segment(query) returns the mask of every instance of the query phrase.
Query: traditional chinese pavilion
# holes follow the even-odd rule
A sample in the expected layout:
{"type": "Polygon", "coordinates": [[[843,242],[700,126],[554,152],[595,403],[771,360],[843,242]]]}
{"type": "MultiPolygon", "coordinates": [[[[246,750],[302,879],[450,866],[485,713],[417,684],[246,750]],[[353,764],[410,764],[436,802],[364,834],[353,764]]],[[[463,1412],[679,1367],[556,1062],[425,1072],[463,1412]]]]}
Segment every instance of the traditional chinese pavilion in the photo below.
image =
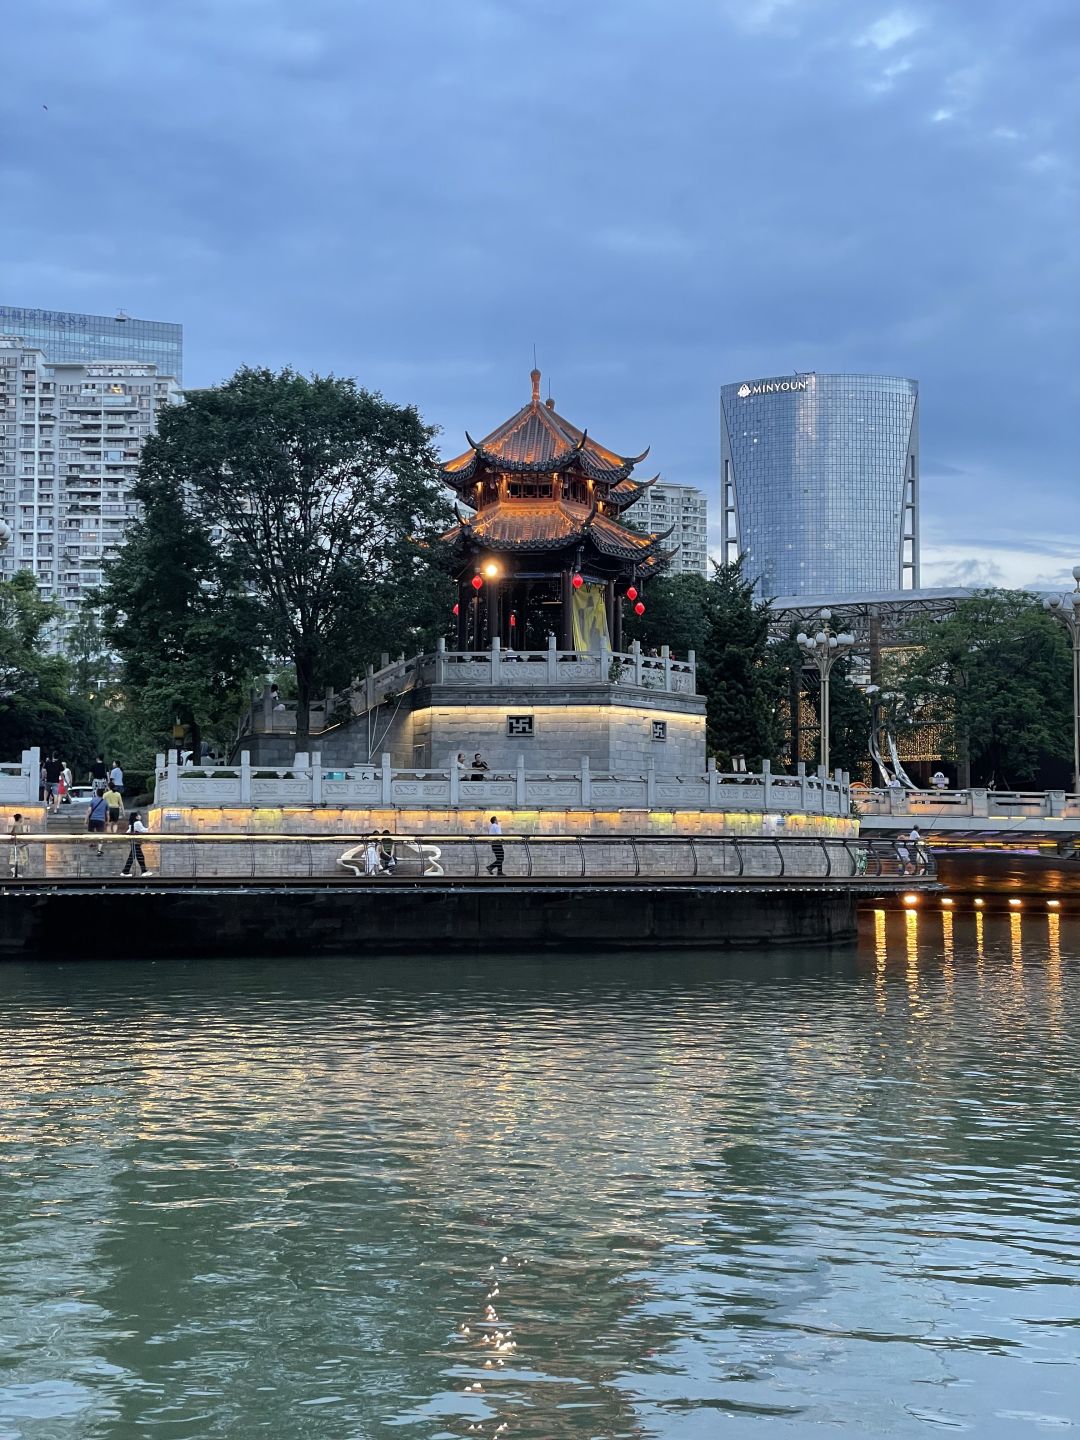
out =
{"type": "Polygon", "coordinates": [[[444,537],[453,545],[458,586],[457,639],[459,650],[481,650],[497,637],[503,646],[539,650],[553,633],[562,650],[598,649],[604,636],[615,651],[622,650],[622,609],[628,590],[638,591],[675,551],[661,548],[671,531],[646,534],[624,523],[622,515],[655,480],[635,481],[631,474],[649,451],[629,458],[606,448],[555,412],[553,401],[540,402],[540,371],[533,369],[531,401],[478,443],[466,434],[470,449],[441,466],[441,476],[474,514],[458,511],[459,523],[444,537]]]}

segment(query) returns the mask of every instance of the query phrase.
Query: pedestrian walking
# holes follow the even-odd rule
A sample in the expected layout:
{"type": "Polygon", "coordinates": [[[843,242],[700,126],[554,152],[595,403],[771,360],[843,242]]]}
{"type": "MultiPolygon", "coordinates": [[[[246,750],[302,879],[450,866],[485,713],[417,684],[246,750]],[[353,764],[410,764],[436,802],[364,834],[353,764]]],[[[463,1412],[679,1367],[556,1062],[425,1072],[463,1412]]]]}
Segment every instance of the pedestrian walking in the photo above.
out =
{"type": "Polygon", "coordinates": [[[392,874],[396,867],[396,860],[394,850],[394,843],[389,830],[384,830],[379,845],[379,860],[382,871],[386,874],[392,874]]]}
{"type": "Polygon", "coordinates": [[[911,874],[920,874],[925,872],[926,866],[926,854],[923,844],[923,840],[917,825],[913,826],[907,837],[907,842],[911,859],[911,874]]]}
{"type": "Polygon", "coordinates": [[[124,773],[118,761],[114,760],[113,764],[108,773],[108,779],[111,783],[113,789],[123,795],[124,793],[124,773]]]}
{"type": "Polygon", "coordinates": [[[123,817],[123,799],[121,793],[108,782],[102,796],[107,809],[106,820],[106,826],[107,832],[115,835],[119,833],[118,826],[123,817]]]}
{"type": "Polygon", "coordinates": [[[482,781],[484,777],[484,772],[489,769],[488,763],[484,761],[480,752],[475,752],[472,764],[472,770],[471,779],[474,781],[482,781]]]}
{"type": "Polygon", "coordinates": [[[102,789],[108,777],[108,768],[105,761],[104,755],[99,755],[90,767],[89,782],[95,789],[102,789]]]}
{"type": "Polygon", "coordinates": [[[486,868],[487,873],[503,877],[504,848],[501,838],[501,827],[497,816],[491,815],[488,830],[491,841],[492,860],[486,868]]]}
{"type": "Polygon", "coordinates": [[[367,839],[364,855],[364,875],[369,878],[379,874],[378,834],[373,832],[367,839]]]}
{"type": "Polygon", "coordinates": [[[28,859],[28,849],[24,844],[20,844],[19,837],[27,833],[29,827],[21,813],[15,813],[9,832],[9,872],[11,878],[19,878],[22,873],[24,876],[28,859]]]}
{"type": "MultiPolygon", "coordinates": [[[[103,792],[95,790],[90,802],[87,815],[87,828],[89,833],[100,836],[104,834],[108,818],[108,808],[103,792]]],[[[97,848],[98,857],[103,854],[103,846],[99,837],[97,848]]]]}
{"type": "Polygon", "coordinates": [[[61,780],[63,787],[62,803],[71,804],[71,792],[73,784],[73,773],[71,768],[65,760],[62,764],[61,780]]]}
{"type": "Polygon", "coordinates": [[[43,802],[47,803],[48,799],[48,780],[45,760],[43,760],[40,766],[39,773],[39,800],[43,802]]]}
{"type": "Polygon", "coordinates": [[[53,813],[58,809],[59,801],[59,786],[62,769],[62,761],[51,754],[45,761],[47,788],[46,802],[48,810],[53,813]]]}
{"type": "Polygon", "coordinates": [[[143,879],[154,873],[147,868],[144,852],[138,837],[149,833],[146,827],[143,823],[139,812],[135,811],[131,816],[126,832],[132,837],[129,854],[120,875],[127,876],[133,874],[133,866],[137,864],[143,879]]]}

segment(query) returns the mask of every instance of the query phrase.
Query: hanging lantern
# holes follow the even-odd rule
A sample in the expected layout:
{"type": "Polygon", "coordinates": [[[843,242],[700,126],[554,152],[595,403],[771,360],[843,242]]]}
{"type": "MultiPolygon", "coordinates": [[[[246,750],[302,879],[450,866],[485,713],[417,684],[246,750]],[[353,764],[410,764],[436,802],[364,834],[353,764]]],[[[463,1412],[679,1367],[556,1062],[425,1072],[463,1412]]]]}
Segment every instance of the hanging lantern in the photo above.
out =
{"type": "Polygon", "coordinates": [[[634,606],[634,612],[639,616],[644,615],[646,607],[643,602],[639,600],[634,606]]]}
{"type": "Polygon", "coordinates": [[[484,582],[482,577],[478,574],[472,578],[471,584],[473,589],[478,592],[482,587],[484,582]]]}
{"type": "Polygon", "coordinates": [[[639,592],[636,587],[632,584],[627,588],[626,597],[631,601],[636,601],[639,592]]]}
{"type": "Polygon", "coordinates": [[[516,628],[517,622],[516,615],[512,612],[509,618],[509,624],[511,629],[516,628]]]}
{"type": "Polygon", "coordinates": [[[575,590],[579,590],[583,584],[583,578],[580,573],[574,573],[571,580],[571,584],[575,590]]]}
{"type": "Polygon", "coordinates": [[[455,617],[459,615],[460,607],[458,603],[455,603],[453,607],[452,613],[455,617]]]}

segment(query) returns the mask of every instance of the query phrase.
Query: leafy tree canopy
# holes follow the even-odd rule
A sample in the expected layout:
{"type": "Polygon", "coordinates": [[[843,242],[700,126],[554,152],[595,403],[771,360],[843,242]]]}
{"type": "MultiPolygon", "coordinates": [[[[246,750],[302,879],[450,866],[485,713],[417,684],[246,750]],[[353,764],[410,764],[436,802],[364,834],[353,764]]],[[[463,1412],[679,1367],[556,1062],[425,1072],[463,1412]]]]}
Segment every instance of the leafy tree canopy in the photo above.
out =
{"type": "Polygon", "coordinates": [[[44,635],[48,623],[59,616],[59,607],[40,598],[35,580],[30,571],[21,571],[0,585],[0,755],[11,760],[34,746],[65,759],[78,771],[88,764],[95,751],[97,736],[93,713],[85,701],[71,694],[69,667],[63,656],[45,652],[44,635]]]}
{"type": "Polygon", "coordinates": [[[297,745],[306,746],[309,703],[318,685],[347,683],[371,654],[421,644],[442,628],[453,601],[436,538],[452,519],[437,478],[432,431],[413,406],[397,406],[350,380],[244,368],[218,388],[192,392],[185,405],[166,410],[144,456],[144,502],[152,490],[173,487],[180,503],[208,533],[217,526],[222,552],[257,611],[270,649],[294,666],[298,704],[297,745]]]}
{"type": "Polygon", "coordinates": [[[1002,788],[1044,787],[1065,784],[1071,748],[1072,720],[1070,653],[1066,634],[1045,612],[1036,597],[1021,591],[985,590],[960,603],[953,615],[943,620],[922,622],[912,633],[913,649],[903,656],[889,686],[902,697],[899,721],[902,727],[934,720],[942,725],[949,758],[960,759],[968,752],[974,784],[994,783],[1002,788]]]}

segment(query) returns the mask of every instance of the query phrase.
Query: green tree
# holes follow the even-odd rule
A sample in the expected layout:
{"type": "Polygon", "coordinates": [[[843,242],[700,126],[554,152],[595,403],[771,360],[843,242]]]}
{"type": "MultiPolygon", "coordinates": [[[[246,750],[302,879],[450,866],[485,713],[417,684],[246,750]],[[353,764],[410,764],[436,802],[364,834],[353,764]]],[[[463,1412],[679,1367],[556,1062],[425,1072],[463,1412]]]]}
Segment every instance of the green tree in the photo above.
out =
{"type": "Polygon", "coordinates": [[[756,603],[753,595],[754,581],[744,578],[742,557],[734,565],[714,565],[714,573],[706,586],[706,622],[699,663],[699,687],[707,697],[707,737],[710,753],[723,757],[742,754],[750,765],[775,756],[780,744],[778,709],[778,673],[770,661],[769,631],[772,615],[768,604],[756,603]]]}
{"type": "Polygon", "coordinates": [[[1065,783],[1071,748],[1071,657],[1065,633],[1045,613],[1037,598],[1024,592],[986,590],[962,602],[947,620],[922,622],[912,633],[913,648],[902,657],[889,687],[902,696],[897,721],[903,730],[934,722],[942,727],[946,757],[962,761],[967,751],[973,784],[995,783],[1003,787],[1049,786],[1065,783]]]}
{"type": "Polygon", "coordinates": [[[98,739],[93,714],[85,700],[71,694],[69,666],[63,656],[46,651],[45,630],[61,614],[59,607],[41,599],[32,572],[22,570],[0,585],[0,755],[14,759],[24,750],[38,745],[44,753],[54,753],[79,769],[90,763],[98,739]]]}
{"type": "Polygon", "coordinates": [[[414,407],[394,405],[350,380],[243,368],[220,387],[190,393],[185,405],[165,410],[152,448],[155,474],[185,488],[191,507],[205,527],[220,526],[226,551],[262,613],[271,649],[294,666],[297,691],[297,747],[307,747],[310,702],[318,685],[345,683],[357,669],[357,659],[422,635],[451,610],[449,586],[440,589],[437,537],[452,518],[437,479],[433,435],[414,407]]]}
{"type": "Polygon", "coordinates": [[[135,495],[143,503],[143,517],[132,526],[122,550],[107,570],[104,587],[92,600],[102,608],[105,639],[121,659],[122,720],[114,713],[110,730],[131,763],[151,764],[156,746],[172,743],[172,728],[177,721],[188,731],[191,747],[198,756],[204,736],[227,744],[235,730],[237,716],[245,703],[253,675],[263,667],[260,607],[246,595],[237,567],[185,502],[184,486],[163,459],[155,437],[145,445],[135,495]]]}
{"type": "Polygon", "coordinates": [[[679,574],[650,580],[647,585],[639,586],[646,609],[644,616],[636,616],[629,605],[625,606],[624,636],[627,643],[637,639],[645,648],[669,645],[673,653],[684,657],[691,649],[699,653],[704,642],[709,581],[703,576],[692,574],[679,574]]]}

